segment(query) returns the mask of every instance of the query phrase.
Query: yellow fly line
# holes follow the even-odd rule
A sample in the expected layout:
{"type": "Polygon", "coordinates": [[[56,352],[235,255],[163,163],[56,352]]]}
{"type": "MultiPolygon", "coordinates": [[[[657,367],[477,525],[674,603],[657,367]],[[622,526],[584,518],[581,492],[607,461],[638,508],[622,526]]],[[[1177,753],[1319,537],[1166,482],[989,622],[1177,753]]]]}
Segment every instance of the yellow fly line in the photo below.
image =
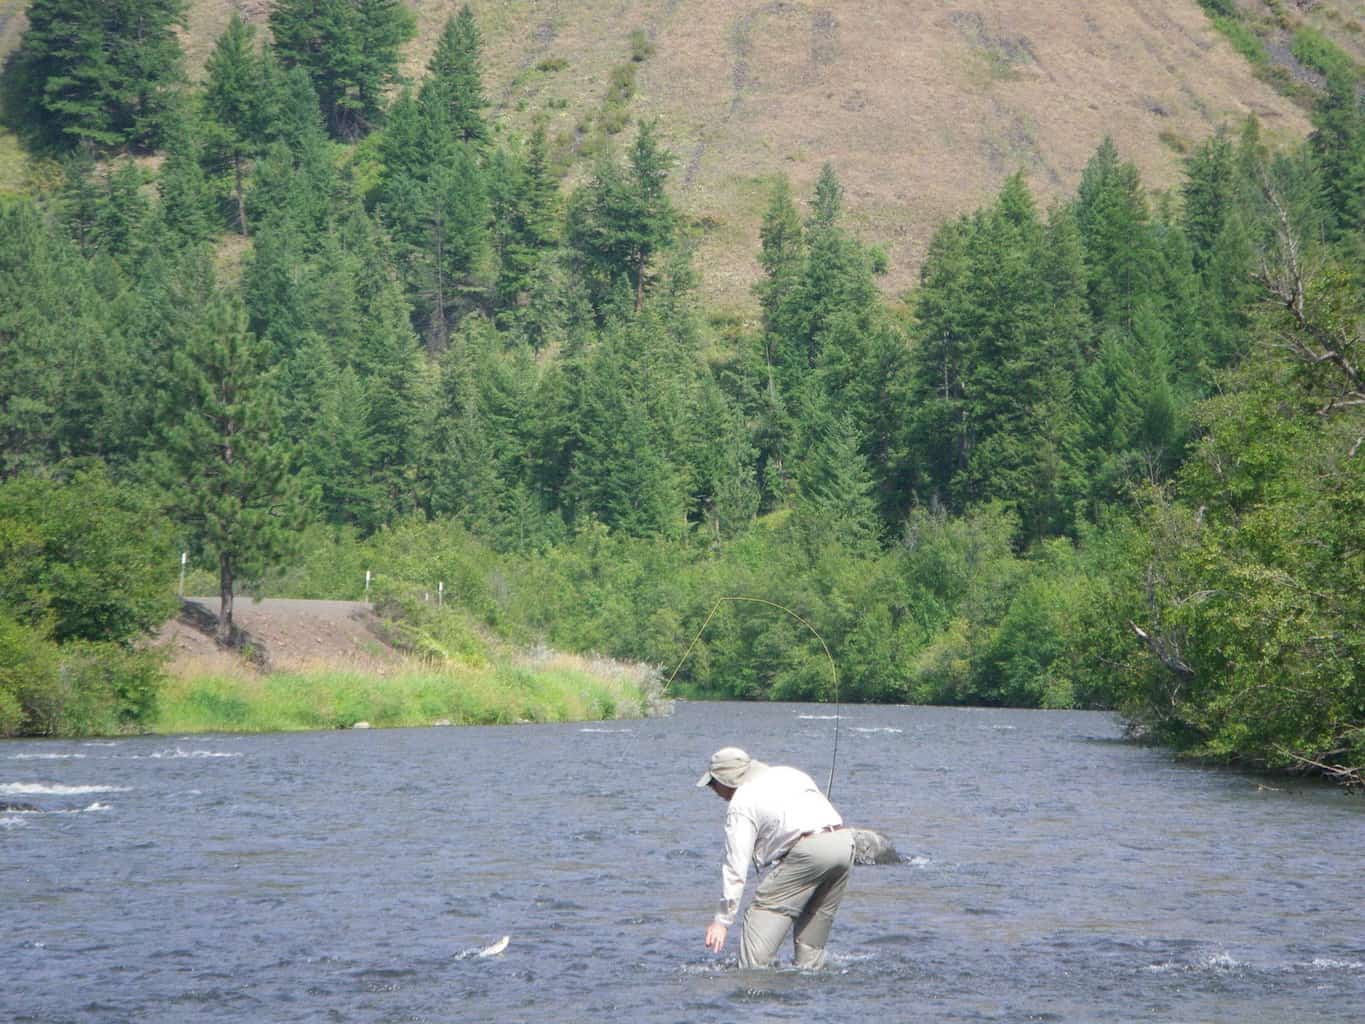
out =
{"type": "Polygon", "coordinates": [[[826,787],[826,798],[832,798],[832,786],[837,758],[840,719],[839,708],[839,684],[836,664],[825,640],[809,621],[785,605],[766,599],[748,596],[727,595],[719,598],[713,606],[699,629],[692,639],[682,657],[663,687],[665,694],[701,638],[710,622],[722,604],[746,602],[764,605],[784,612],[806,627],[820,643],[829,662],[833,686],[835,713],[834,737],[829,778],[826,787]]]}

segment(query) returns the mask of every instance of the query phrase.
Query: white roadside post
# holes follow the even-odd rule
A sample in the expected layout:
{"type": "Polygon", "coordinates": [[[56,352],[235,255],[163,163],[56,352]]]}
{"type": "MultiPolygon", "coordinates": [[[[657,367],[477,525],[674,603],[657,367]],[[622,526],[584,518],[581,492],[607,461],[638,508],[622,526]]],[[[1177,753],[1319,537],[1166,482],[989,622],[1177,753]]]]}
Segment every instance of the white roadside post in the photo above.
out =
{"type": "Polygon", "coordinates": [[[444,583],[439,581],[438,586],[438,608],[443,606],[443,601],[444,583]]]}
{"type": "Polygon", "coordinates": [[[182,552],[180,573],[179,590],[179,596],[183,601],[185,594],[185,583],[187,567],[187,552],[182,552]]]}
{"type": "Polygon", "coordinates": [[[365,588],[364,593],[365,601],[368,605],[370,598],[371,570],[367,569],[365,573],[365,588]]]}

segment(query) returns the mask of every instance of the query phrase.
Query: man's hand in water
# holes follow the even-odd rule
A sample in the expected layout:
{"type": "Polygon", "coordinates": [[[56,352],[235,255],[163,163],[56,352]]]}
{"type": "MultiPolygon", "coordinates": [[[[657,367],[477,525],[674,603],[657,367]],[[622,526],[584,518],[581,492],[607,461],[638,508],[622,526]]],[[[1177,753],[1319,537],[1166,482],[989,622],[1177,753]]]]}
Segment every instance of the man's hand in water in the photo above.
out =
{"type": "Polygon", "coordinates": [[[714,921],[706,929],[705,946],[714,953],[720,953],[726,941],[728,931],[727,926],[714,921]]]}

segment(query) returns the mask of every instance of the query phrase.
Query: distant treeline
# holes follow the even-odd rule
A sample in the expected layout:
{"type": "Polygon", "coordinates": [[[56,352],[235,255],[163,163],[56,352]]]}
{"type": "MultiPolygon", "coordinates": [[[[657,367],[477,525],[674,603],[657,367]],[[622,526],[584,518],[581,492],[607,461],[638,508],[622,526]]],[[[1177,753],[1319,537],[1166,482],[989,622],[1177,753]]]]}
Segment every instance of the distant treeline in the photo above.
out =
{"type": "MultiPolygon", "coordinates": [[[[845,227],[837,169],[827,166],[804,203],[776,178],[755,248],[762,271],[753,321],[709,315],[696,294],[691,225],[668,197],[673,160],[652,124],[618,124],[566,187],[572,142],[519,135],[490,117],[479,74],[479,31],[467,9],[451,20],[420,83],[394,85],[411,18],[397,2],[338,3],[325,25],[315,3],[274,3],[270,47],[235,17],[209,58],[202,86],[179,77],[175,0],[112,4],[33,2],[28,34],[8,73],[11,124],[61,169],[39,190],[0,209],[0,728],[42,730],[32,678],[74,694],[66,659],[74,644],[130,646],[165,612],[163,585],[133,598],[117,565],[174,561],[178,538],[222,590],[265,582],[276,595],[356,597],[371,567],[394,593],[441,582],[469,629],[673,666],[720,596],[754,595],[797,610],[827,641],[839,667],[840,699],[1118,708],[1140,733],[1207,757],[1293,768],[1365,766],[1365,113],[1354,65],[1328,77],[1304,144],[1271,152],[1252,121],[1197,145],[1176,193],[1152,196],[1108,139],[1100,143],[1074,198],[1043,213],[1018,174],[989,206],[939,228],[914,291],[890,306],[876,285],[887,259],[845,227]],[[87,49],[54,43],[79,11],[91,30],[159,41],[158,59],[79,65],[87,49]]],[[[834,689],[819,641],[791,618],[753,605],[725,605],[695,648],[675,685],[695,695],[830,700],[834,689]]],[[[141,682],[108,698],[133,728],[155,680],[141,682]]]]}

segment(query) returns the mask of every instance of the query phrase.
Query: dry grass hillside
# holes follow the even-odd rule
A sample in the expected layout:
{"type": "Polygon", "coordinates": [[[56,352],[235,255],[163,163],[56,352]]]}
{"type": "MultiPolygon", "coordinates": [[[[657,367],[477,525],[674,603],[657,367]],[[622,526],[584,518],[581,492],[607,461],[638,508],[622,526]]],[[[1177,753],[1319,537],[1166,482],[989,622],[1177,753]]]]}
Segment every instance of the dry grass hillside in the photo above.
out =
{"type": "MultiPolygon", "coordinates": [[[[708,297],[721,308],[749,308],[760,219],[773,176],[787,174],[799,195],[808,194],[823,162],[833,162],[845,187],[850,223],[865,241],[883,246],[892,260],[886,288],[893,295],[910,285],[936,224],[987,201],[1008,174],[1023,168],[1044,203],[1073,192],[1086,161],[1107,132],[1155,189],[1178,181],[1181,154],[1220,125],[1256,113],[1270,137],[1298,137],[1309,128],[1305,112],[1262,81],[1211,25],[1194,0],[1111,0],[1107,2],[960,0],[802,2],[772,0],[470,0],[485,38],[485,81],[501,117],[519,127],[542,115],[565,147],[578,144],[603,102],[613,71],[636,57],[636,92],[628,111],[633,118],[657,118],[679,161],[674,180],[677,201],[703,232],[699,264],[708,297]]],[[[191,0],[186,47],[194,71],[235,8],[256,24],[265,24],[269,0],[191,0]]],[[[440,28],[464,0],[407,0],[418,17],[419,36],[409,49],[408,71],[419,76],[440,28]]],[[[1330,29],[1359,19],[1358,0],[1327,0],[1309,5],[1330,29]]]]}
{"type": "MultiPolygon", "coordinates": [[[[489,95],[513,124],[544,113],[553,131],[569,139],[603,100],[613,68],[631,60],[631,32],[642,31],[653,51],[637,68],[633,116],[658,117],[679,162],[674,178],[678,202],[704,230],[699,265],[707,294],[724,307],[746,307],[756,273],[757,228],[773,176],[786,173],[800,196],[808,194],[823,162],[832,160],[845,187],[851,224],[866,241],[883,246],[892,259],[886,286],[893,294],[910,285],[936,224],[987,201],[1008,174],[1022,168],[1044,201],[1071,193],[1088,158],[1107,132],[1153,188],[1176,182],[1183,150],[1223,123],[1256,113],[1271,136],[1299,136],[1309,128],[1304,112],[1260,80],[1214,29],[1194,0],[1124,0],[1102,3],[978,0],[800,2],[753,0],[477,0],[471,4],[485,36],[485,73],[489,95]]],[[[440,29],[461,0],[413,0],[421,34],[411,48],[410,71],[419,74],[440,29]]],[[[231,5],[195,3],[195,42],[212,39],[231,5]]],[[[263,19],[264,0],[240,0],[244,13],[263,19]]]]}

